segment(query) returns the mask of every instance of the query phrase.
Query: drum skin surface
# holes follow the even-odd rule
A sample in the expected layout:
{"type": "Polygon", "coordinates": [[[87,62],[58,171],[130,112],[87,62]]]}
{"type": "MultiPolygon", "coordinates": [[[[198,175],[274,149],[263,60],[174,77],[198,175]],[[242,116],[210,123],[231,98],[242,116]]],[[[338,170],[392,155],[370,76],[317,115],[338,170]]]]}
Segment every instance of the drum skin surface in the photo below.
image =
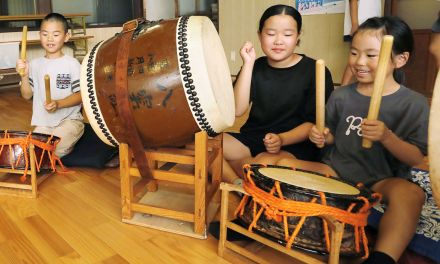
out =
{"type": "MultiPolygon", "coordinates": [[[[315,216],[307,217],[292,246],[308,251],[325,254],[327,252],[322,218],[315,216]]],[[[329,179],[332,181],[337,181],[338,189],[342,190],[341,186],[346,185],[347,189],[347,194],[341,194],[325,193],[327,205],[345,210],[353,204],[355,204],[351,212],[355,213],[363,206],[363,202],[357,199],[360,196],[367,197],[372,203],[371,193],[368,189],[355,187],[339,179],[329,179]],[[353,188],[360,190],[358,195],[350,194],[353,188]]],[[[252,229],[261,235],[277,242],[285,246],[286,245],[283,221],[279,222],[272,218],[268,218],[263,214],[259,219],[256,226],[252,229]]],[[[314,198],[318,199],[317,203],[321,202],[319,196],[315,190],[300,187],[280,181],[281,190],[286,200],[290,200],[309,203],[314,198]]],[[[340,254],[344,256],[351,256],[356,257],[365,254],[363,250],[356,252],[355,247],[354,227],[347,224],[345,226],[341,245],[340,254]]],[[[251,168],[254,173],[252,178],[256,186],[269,194],[275,183],[274,177],[268,177],[262,173],[266,170],[266,166],[254,164],[251,168]]],[[[245,206],[243,215],[238,215],[240,221],[246,228],[252,223],[254,211],[252,199],[250,199],[245,206]]],[[[291,216],[287,218],[289,234],[291,234],[299,222],[301,217],[297,216],[291,216]]],[[[267,166],[279,170],[292,170],[289,168],[277,166],[267,166]]],[[[329,183],[328,178],[315,173],[314,177],[322,177],[325,183],[329,183]]]]}
{"type": "MultiPolygon", "coordinates": [[[[0,167],[5,168],[12,169],[11,162],[12,161],[15,169],[25,169],[25,160],[23,155],[26,151],[29,157],[29,149],[23,149],[19,144],[11,145],[10,149],[8,145],[1,145],[2,150],[0,154],[0,167]]],[[[42,148],[35,147],[35,155],[38,162],[39,162],[42,154],[43,156],[43,160],[41,164],[40,170],[47,170],[51,169],[50,159],[47,154],[47,151],[43,152],[42,148]]],[[[18,131],[6,131],[10,138],[16,138],[23,139],[28,136],[28,132],[18,131]]],[[[32,133],[32,139],[45,143],[49,139],[50,135],[43,134],[37,133],[32,133]]],[[[49,143],[52,145],[60,139],[57,137],[53,137],[49,143]]],[[[0,138],[5,138],[5,131],[0,131],[0,138]]]]}
{"type": "MultiPolygon", "coordinates": [[[[209,80],[204,83],[199,81],[204,73],[191,72],[191,68],[196,69],[191,63],[191,51],[184,53],[191,44],[191,39],[198,43],[204,37],[203,28],[209,26],[206,21],[202,19],[200,25],[202,32],[190,39],[190,30],[181,25],[182,19],[174,19],[148,23],[138,26],[130,45],[127,73],[128,80],[127,89],[132,112],[137,129],[144,147],[175,146],[180,146],[194,139],[194,134],[202,129],[207,130],[208,134],[220,133],[208,125],[208,121],[199,122],[197,118],[205,118],[209,111],[208,107],[199,106],[203,103],[202,94],[211,89],[217,89],[209,80]],[[194,84],[198,84],[195,92],[189,89],[194,84]]],[[[84,60],[82,65],[81,90],[85,111],[94,130],[105,143],[116,146],[121,142],[128,142],[125,128],[119,117],[116,98],[115,65],[120,39],[119,35],[96,45],[84,60]]],[[[226,91],[228,98],[232,96],[232,100],[228,99],[222,103],[233,109],[233,103],[232,84],[228,84],[230,91],[226,91]]],[[[232,125],[234,117],[227,116],[224,129],[232,125]]],[[[220,78],[229,78],[230,83],[229,69],[225,68],[220,78]]],[[[196,23],[191,24],[191,19],[187,27],[196,27],[193,31],[198,29],[196,23]]],[[[197,57],[202,57],[202,61],[207,60],[200,51],[197,57]]],[[[213,105],[210,101],[207,105],[213,105]]],[[[222,116],[223,112],[217,115],[222,116]]]]}

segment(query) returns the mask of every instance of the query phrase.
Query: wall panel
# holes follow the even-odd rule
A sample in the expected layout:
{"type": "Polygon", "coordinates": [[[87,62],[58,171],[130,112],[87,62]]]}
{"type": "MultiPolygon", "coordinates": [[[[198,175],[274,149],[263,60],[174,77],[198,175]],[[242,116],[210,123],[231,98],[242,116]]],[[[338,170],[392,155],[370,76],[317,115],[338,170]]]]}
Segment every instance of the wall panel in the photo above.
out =
{"type": "MultiPolygon", "coordinates": [[[[259,19],[266,8],[275,4],[281,4],[294,5],[294,0],[277,1],[257,0],[219,0],[219,18],[220,24],[219,28],[220,34],[232,74],[236,74],[240,69],[242,62],[239,51],[244,41],[248,40],[254,43],[258,57],[263,55],[259,44],[257,32],[259,19]]],[[[320,58],[325,60],[333,76],[334,82],[340,82],[347,60],[349,45],[343,42],[343,14],[330,14],[326,15],[317,15],[303,16],[303,26],[300,47],[296,48],[296,52],[305,54],[316,59],[320,58]]]]}

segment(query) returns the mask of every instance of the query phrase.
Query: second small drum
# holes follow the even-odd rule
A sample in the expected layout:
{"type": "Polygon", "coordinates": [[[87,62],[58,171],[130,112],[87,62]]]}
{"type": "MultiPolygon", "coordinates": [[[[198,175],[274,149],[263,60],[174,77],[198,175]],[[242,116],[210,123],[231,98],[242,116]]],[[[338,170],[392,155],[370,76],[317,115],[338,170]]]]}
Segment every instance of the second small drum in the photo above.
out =
{"type": "Polygon", "coordinates": [[[345,223],[345,227],[340,251],[340,255],[355,256],[364,254],[367,246],[365,234],[363,228],[366,224],[369,210],[374,203],[378,201],[379,197],[373,194],[367,189],[354,186],[339,179],[326,177],[316,173],[277,166],[266,166],[257,164],[245,166],[245,175],[244,188],[250,195],[243,200],[237,211],[240,220],[247,228],[254,221],[256,225],[252,229],[262,235],[286,245],[290,243],[297,247],[316,252],[324,253],[328,252],[325,227],[321,215],[333,216],[337,220],[345,223]],[[295,229],[299,226],[299,231],[296,236],[292,237],[295,229]]]}

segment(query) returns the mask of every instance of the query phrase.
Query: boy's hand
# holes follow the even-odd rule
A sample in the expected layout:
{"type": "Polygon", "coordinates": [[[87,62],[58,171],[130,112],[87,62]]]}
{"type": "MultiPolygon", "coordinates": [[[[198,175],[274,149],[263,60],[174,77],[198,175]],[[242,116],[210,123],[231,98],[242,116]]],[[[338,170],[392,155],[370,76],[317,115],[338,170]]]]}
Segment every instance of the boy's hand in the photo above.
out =
{"type": "Polygon", "coordinates": [[[44,106],[47,112],[51,113],[55,112],[58,108],[58,104],[57,101],[53,100],[51,102],[47,104],[45,100],[44,105],[44,106]]]}
{"type": "Polygon", "coordinates": [[[309,134],[309,138],[311,142],[318,146],[322,146],[325,145],[327,135],[329,134],[329,128],[325,127],[322,133],[320,132],[316,126],[315,124],[310,131],[309,134]]]}
{"type": "Polygon", "coordinates": [[[282,140],[280,136],[277,134],[273,133],[269,133],[267,134],[266,134],[263,140],[267,152],[270,153],[275,154],[279,152],[281,148],[282,144],[282,140]]]}
{"type": "Polygon", "coordinates": [[[382,142],[387,139],[387,138],[391,133],[391,132],[382,121],[378,120],[370,120],[364,119],[361,127],[362,131],[363,138],[367,139],[371,141],[378,141],[382,142]]]}
{"type": "Polygon", "coordinates": [[[16,65],[16,71],[19,72],[20,72],[21,69],[24,69],[23,74],[22,76],[21,74],[22,79],[24,77],[28,77],[29,72],[29,68],[28,63],[26,60],[18,59],[16,65]]]}
{"type": "Polygon", "coordinates": [[[255,61],[256,57],[255,49],[254,48],[252,43],[248,41],[246,41],[243,45],[240,51],[240,54],[243,60],[244,65],[245,64],[248,63],[252,63],[255,61]]]}

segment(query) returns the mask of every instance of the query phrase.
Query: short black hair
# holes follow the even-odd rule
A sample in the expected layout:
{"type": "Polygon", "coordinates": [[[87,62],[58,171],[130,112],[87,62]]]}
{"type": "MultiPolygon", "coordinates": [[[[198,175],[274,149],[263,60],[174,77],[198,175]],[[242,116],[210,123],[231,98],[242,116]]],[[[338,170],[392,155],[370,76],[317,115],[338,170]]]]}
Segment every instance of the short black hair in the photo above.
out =
{"type": "Polygon", "coordinates": [[[302,32],[301,31],[302,25],[302,19],[301,15],[294,7],[286,5],[280,5],[282,4],[278,5],[274,5],[266,9],[262,16],[261,16],[259,24],[259,32],[261,33],[262,30],[267,19],[271,17],[271,16],[280,15],[282,14],[289,15],[296,21],[298,33],[302,32]]]}
{"type": "MultiPolygon", "coordinates": [[[[354,36],[359,32],[367,30],[380,30],[383,35],[390,35],[394,37],[392,51],[393,55],[401,54],[407,52],[411,55],[414,49],[414,40],[413,36],[412,31],[408,24],[400,18],[395,16],[386,16],[382,17],[373,17],[368,19],[359,26],[357,30],[354,34],[354,36]]],[[[398,83],[403,84],[405,81],[405,76],[402,69],[395,69],[393,73],[394,78],[398,83]]]]}
{"type": "Polygon", "coordinates": [[[394,38],[392,50],[394,54],[400,54],[404,52],[412,53],[414,48],[414,40],[411,28],[409,27],[407,23],[400,18],[395,16],[385,16],[383,17],[376,17],[370,18],[361,24],[355,33],[366,30],[378,30],[382,31],[383,35],[392,35],[394,38]]]}
{"type": "Polygon", "coordinates": [[[49,21],[55,21],[59,22],[63,24],[64,32],[67,33],[68,31],[68,22],[66,18],[61,14],[57,13],[48,13],[43,19],[41,23],[41,26],[44,22],[49,21]]]}

